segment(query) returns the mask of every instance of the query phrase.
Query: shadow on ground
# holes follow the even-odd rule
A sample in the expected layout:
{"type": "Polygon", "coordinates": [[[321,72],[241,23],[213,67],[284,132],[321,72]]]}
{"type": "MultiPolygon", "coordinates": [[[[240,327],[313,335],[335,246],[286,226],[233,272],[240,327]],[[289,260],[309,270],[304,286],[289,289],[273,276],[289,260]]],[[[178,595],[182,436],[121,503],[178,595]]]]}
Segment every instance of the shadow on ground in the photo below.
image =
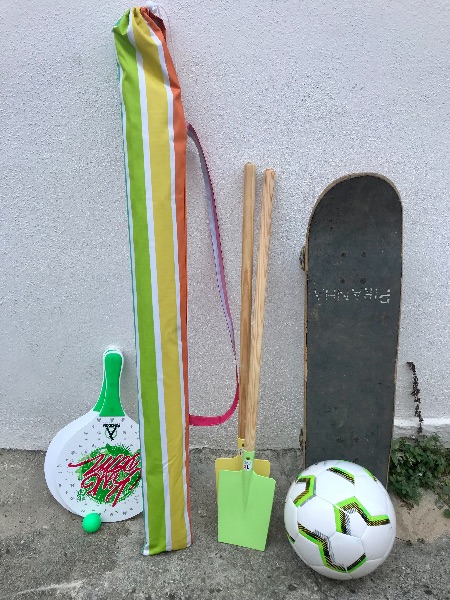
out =
{"type": "MultiPolygon", "coordinates": [[[[266,552],[261,552],[217,543],[217,513],[215,493],[214,458],[229,455],[225,451],[191,450],[191,482],[194,543],[189,549],[145,558],[140,553],[143,542],[143,517],[116,524],[104,524],[96,534],[88,535],[82,531],[80,518],[64,510],[47,491],[43,474],[44,452],[0,450],[0,600],[60,599],[93,600],[229,600],[274,600],[315,599],[343,600],[360,598],[365,600],[430,599],[450,600],[450,577],[449,573],[450,535],[445,533],[429,544],[398,540],[387,562],[366,578],[345,582],[323,578],[302,564],[290,547],[285,534],[283,520],[284,498],[291,482],[299,470],[300,458],[297,451],[260,451],[260,457],[270,459],[277,486],[266,552]]],[[[397,508],[406,523],[412,519],[398,503],[397,508]]],[[[414,526],[409,522],[410,531],[415,532],[414,526]]]]}

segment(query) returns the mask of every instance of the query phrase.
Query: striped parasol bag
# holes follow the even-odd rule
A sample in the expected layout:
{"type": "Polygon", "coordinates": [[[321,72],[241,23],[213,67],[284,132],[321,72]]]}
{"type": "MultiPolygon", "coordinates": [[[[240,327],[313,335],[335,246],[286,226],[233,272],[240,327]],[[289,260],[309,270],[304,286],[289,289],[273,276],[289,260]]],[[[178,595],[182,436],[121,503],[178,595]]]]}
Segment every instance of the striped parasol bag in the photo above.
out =
{"type": "Polygon", "coordinates": [[[238,402],[238,377],[236,360],[236,391],[233,403],[226,413],[218,417],[202,417],[189,415],[188,380],[186,181],[186,148],[188,136],[192,139],[199,153],[205,185],[217,280],[235,357],[233,326],[227,297],[217,218],[212,187],[205,159],[196,133],[185,120],[179,83],[166,41],[165,27],[162,19],[147,8],[135,7],[125,13],[113,29],[119,69],[126,187],[132,278],[143,490],[145,536],[144,555],[188,547],[192,540],[189,487],[189,425],[216,425],[224,422],[233,414],[238,402]]]}

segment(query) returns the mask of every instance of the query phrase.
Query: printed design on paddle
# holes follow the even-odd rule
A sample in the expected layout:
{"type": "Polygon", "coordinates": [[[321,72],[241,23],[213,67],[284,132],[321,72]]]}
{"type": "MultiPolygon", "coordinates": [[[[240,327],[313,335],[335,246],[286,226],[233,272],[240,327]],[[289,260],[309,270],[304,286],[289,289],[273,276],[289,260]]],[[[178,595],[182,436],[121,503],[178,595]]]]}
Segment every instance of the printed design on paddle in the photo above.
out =
{"type": "Polygon", "coordinates": [[[120,424],[111,423],[109,424],[104,424],[103,426],[105,429],[105,434],[112,442],[117,436],[117,429],[120,428],[120,424]]]}
{"type": "Polygon", "coordinates": [[[124,445],[113,446],[107,443],[106,446],[95,450],[76,461],[69,462],[68,467],[74,469],[80,482],[80,488],[77,493],[77,501],[84,501],[87,495],[98,504],[109,504],[114,507],[118,503],[127,499],[139,486],[141,479],[141,470],[140,451],[134,452],[124,445]]]}

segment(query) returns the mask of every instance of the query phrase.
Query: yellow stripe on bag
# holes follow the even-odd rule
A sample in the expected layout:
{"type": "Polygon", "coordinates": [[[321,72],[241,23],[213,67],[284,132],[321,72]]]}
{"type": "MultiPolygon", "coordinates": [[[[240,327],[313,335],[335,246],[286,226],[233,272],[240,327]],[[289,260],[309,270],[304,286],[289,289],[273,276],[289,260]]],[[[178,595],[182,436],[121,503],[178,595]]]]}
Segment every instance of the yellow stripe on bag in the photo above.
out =
{"type": "Polygon", "coordinates": [[[170,511],[170,526],[166,522],[166,531],[170,532],[171,542],[167,544],[167,550],[186,547],[188,534],[184,513],[180,508],[185,498],[185,488],[181,474],[185,466],[183,460],[183,441],[184,427],[181,403],[182,398],[179,345],[177,294],[175,262],[179,259],[175,254],[176,241],[173,237],[177,227],[174,222],[175,188],[172,107],[172,94],[165,70],[164,55],[160,42],[137,10],[133,15],[133,30],[137,48],[143,60],[147,101],[147,114],[148,132],[142,132],[148,136],[151,168],[151,194],[152,214],[147,214],[149,229],[153,228],[153,246],[149,253],[154,257],[152,278],[156,275],[158,308],[154,313],[159,315],[160,353],[163,380],[161,388],[164,395],[164,412],[167,446],[167,464],[162,466],[168,473],[168,489],[165,481],[166,508],[170,511]]]}

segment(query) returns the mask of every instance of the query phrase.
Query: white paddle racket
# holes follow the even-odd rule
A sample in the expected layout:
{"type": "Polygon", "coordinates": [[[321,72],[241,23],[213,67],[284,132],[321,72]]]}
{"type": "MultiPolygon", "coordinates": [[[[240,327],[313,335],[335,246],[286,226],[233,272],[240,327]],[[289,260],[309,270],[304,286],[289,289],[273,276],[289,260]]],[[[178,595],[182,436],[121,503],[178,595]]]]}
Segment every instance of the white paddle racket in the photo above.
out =
{"type": "Polygon", "coordinates": [[[57,462],[55,481],[60,497],[69,510],[81,516],[94,512],[99,513],[103,522],[115,522],[130,518],[140,513],[143,509],[141,485],[141,467],[138,425],[124,413],[120,400],[119,389],[123,358],[119,351],[104,354],[104,363],[106,387],[104,402],[99,414],[94,414],[84,426],[73,433],[60,450],[57,462]]]}
{"type": "MultiPolygon", "coordinates": [[[[48,447],[45,458],[44,467],[44,472],[47,485],[49,490],[54,498],[66,509],[71,510],[64,502],[59,494],[57,485],[55,480],[56,468],[61,450],[66,443],[79,429],[84,427],[86,423],[90,422],[94,416],[98,414],[102,408],[105,397],[106,384],[105,375],[105,369],[103,363],[103,381],[101,391],[97,401],[93,408],[87,413],[71,422],[59,431],[52,440],[48,447]]],[[[104,352],[103,360],[107,353],[112,352],[117,352],[116,348],[109,348],[104,352]]]]}

